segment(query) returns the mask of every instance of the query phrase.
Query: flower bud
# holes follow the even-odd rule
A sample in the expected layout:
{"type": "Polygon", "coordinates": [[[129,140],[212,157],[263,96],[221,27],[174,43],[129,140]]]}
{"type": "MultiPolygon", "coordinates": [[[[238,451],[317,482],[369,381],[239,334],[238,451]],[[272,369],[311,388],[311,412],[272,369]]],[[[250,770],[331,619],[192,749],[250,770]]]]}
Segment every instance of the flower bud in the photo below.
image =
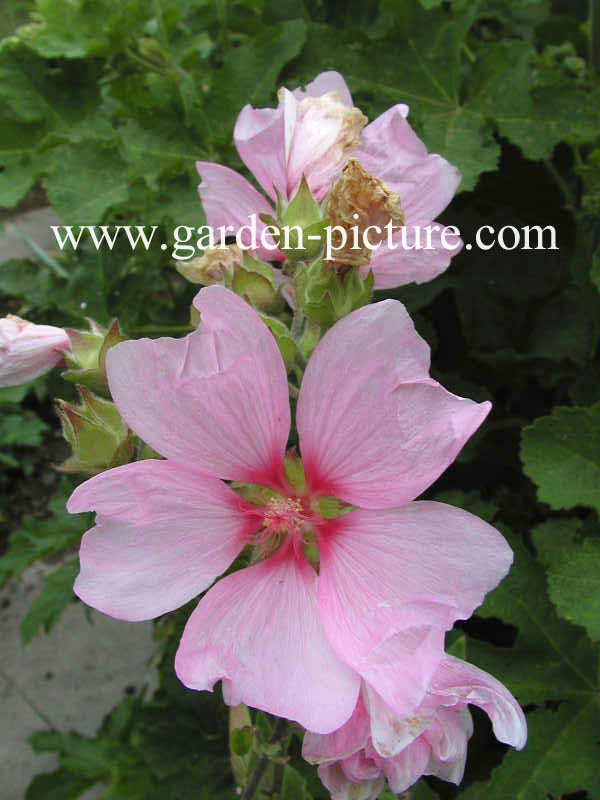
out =
{"type": "Polygon", "coordinates": [[[288,131],[285,144],[289,193],[294,190],[304,174],[316,199],[320,201],[327,192],[331,182],[351,154],[358,146],[361,132],[368,120],[360,110],[342,103],[337,92],[329,92],[317,97],[310,96],[298,101],[291,92],[283,88],[277,94],[283,107],[288,131]]]}
{"type": "Polygon", "coordinates": [[[110,396],[106,377],[105,364],[106,354],[109,348],[125,340],[116,318],[112,323],[109,329],[104,328],[91,319],[87,319],[91,330],[85,331],[70,329],[66,329],[71,345],[71,351],[64,357],[68,368],[61,376],[67,380],[84,386],[106,397],[110,396]]]}
{"type": "Polygon", "coordinates": [[[176,269],[185,279],[194,284],[211,285],[216,284],[227,285],[227,280],[233,278],[234,272],[243,264],[243,253],[237,245],[233,244],[222,247],[207,247],[204,251],[203,255],[188,262],[177,262],[176,269]]]}
{"type": "Polygon", "coordinates": [[[63,434],[74,454],[59,467],[61,471],[94,475],[106,469],[125,464],[131,460],[134,450],[134,437],[112,402],[95,395],[83,386],[78,386],[81,401],[80,405],[73,405],[61,400],[57,400],[57,411],[61,422],[63,434]]]}
{"type": "Polygon", "coordinates": [[[31,380],[48,371],[59,363],[70,346],[69,337],[63,329],[46,325],[38,325],[13,315],[0,319],[0,387],[15,386],[31,380]]]}
{"type": "Polygon", "coordinates": [[[326,330],[352,311],[369,303],[373,288],[373,273],[369,271],[365,278],[361,276],[358,269],[353,267],[342,272],[337,271],[326,261],[317,261],[298,272],[295,278],[296,288],[296,301],[299,310],[322,329],[326,330]]]}
{"type": "Polygon", "coordinates": [[[328,218],[324,218],[320,206],[314,199],[304,175],[300,184],[289,204],[285,205],[283,199],[279,196],[277,227],[281,229],[278,239],[279,249],[285,254],[288,261],[311,260],[317,256],[323,247],[324,237],[324,231],[329,222],[328,218]]]}
{"type": "Polygon", "coordinates": [[[357,159],[351,158],[344,168],[341,176],[333,188],[328,203],[328,210],[332,228],[332,243],[333,247],[331,261],[340,264],[354,266],[363,266],[370,262],[371,250],[365,242],[365,231],[371,247],[384,241],[387,235],[386,226],[400,227],[405,223],[399,195],[388,189],[384,182],[374,177],[364,170],[357,159]],[[345,239],[339,228],[346,230],[345,239]]]}

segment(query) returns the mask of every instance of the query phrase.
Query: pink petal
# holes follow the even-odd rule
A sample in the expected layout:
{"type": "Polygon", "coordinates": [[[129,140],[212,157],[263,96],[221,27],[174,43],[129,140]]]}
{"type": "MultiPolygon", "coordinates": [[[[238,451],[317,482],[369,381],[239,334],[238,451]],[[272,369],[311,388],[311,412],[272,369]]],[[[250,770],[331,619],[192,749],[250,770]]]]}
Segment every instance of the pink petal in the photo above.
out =
{"type": "Polygon", "coordinates": [[[431,682],[430,692],[433,699],[446,705],[461,707],[468,703],[476,705],[483,709],[491,719],[495,736],[501,742],[511,745],[520,750],[525,746],[527,738],[527,725],[522,709],[515,699],[503,685],[490,675],[477,667],[447,654],[441,663],[431,682]]]}
{"type": "Polygon", "coordinates": [[[302,751],[303,758],[312,764],[316,764],[344,759],[352,755],[365,746],[370,736],[370,728],[369,715],[367,711],[361,694],[359,694],[358,702],[350,719],[341,727],[329,734],[318,734],[307,732],[304,737],[302,751]]]}
{"type": "Polygon", "coordinates": [[[275,340],[256,312],[234,293],[216,285],[201,289],[194,302],[201,315],[200,328],[183,338],[142,339],[124,342],[110,349],[107,356],[107,372],[112,396],[123,418],[140,437],[163,456],[190,464],[224,479],[270,484],[279,482],[290,423],[286,370],[275,340]]]}
{"type": "Polygon", "coordinates": [[[360,146],[356,153],[356,157],[367,171],[385,182],[394,181],[410,166],[423,160],[427,155],[427,150],[423,142],[414,132],[406,119],[408,108],[405,104],[396,104],[366,126],[362,132],[360,146]]]}
{"type": "Polygon", "coordinates": [[[411,224],[418,222],[426,223],[436,218],[448,204],[454,195],[461,179],[460,172],[440,155],[428,153],[424,144],[414,132],[405,118],[408,110],[402,103],[389,109],[365,128],[362,133],[360,146],[355,155],[367,171],[384,182],[400,196],[406,219],[411,224]]]}
{"type": "Polygon", "coordinates": [[[133,621],[149,619],[179,607],[204,591],[231,563],[247,543],[256,525],[242,509],[240,498],[222,482],[191,467],[169,461],[145,460],[106,471],[85,482],[74,491],[67,506],[70,513],[97,510],[96,525],[83,536],[80,552],[81,569],[73,590],[87,604],[116,618],[133,621]]]}
{"type": "MultiPolygon", "coordinates": [[[[422,283],[430,281],[446,270],[451,260],[463,248],[463,242],[455,236],[447,235],[448,245],[452,245],[454,249],[447,249],[443,246],[441,232],[445,227],[437,224],[437,229],[431,232],[431,248],[428,247],[427,234],[423,227],[420,233],[420,243],[414,225],[406,226],[404,236],[399,232],[395,233],[392,240],[393,249],[388,248],[387,243],[372,252],[370,264],[361,271],[366,275],[370,269],[374,274],[374,289],[390,289],[413,282],[422,283]],[[419,249],[409,249],[418,244],[419,249]]],[[[428,223],[434,227],[437,223],[428,223]]]]}
{"type": "Polygon", "coordinates": [[[320,609],[327,636],[340,657],[357,671],[397,715],[411,714],[424,697],[442,654],[443,632],[451,628],[455,620],[469,617],[485,596],[506,574],[512,561],[511,550],[501,534],[485,522],[463,510],[429,501],[412,503],[400,509],[376,511],[356,510],[339,519],[319,541],[320,569],[318,592],[320,609]]]}
{"type": "Polygon", "coordinates": [[[328,733],[343,725],[350,717],[356,704],[360,682],[358,676],[336,657],[324,634],[316,605],[316,573],[304,558],[295,559],[287,547],[268,560],[230,575],[219,582],[201,601],[186,626],[176,658],[175,666],[178,676],[187,687],[208,691],[222,678],[226,701],[231,705],[243,703],[298,722],[309,730],[319,733],[328,733]]]}
{"type": "Polygon", "coordinates": [[[11,315],[0,319],[0,387],[16,386],[38,377],[60,363],[63,357],[62,351],[70,349],[70,341],[65,331],[61,328],[33,323],[11,315]]]}
{"type": "Polygon", "coordinates": [[[405,308],[398,301],[387,300],[358,309],[338,322],[322,339],[310,360],[302,382],[297,409],[297,424],[303,461],[312,490],[334,496],[365,508],[394,508],[412,500],[427,488],[452,462],[469,437],[480,425],[491,407],[489,403],[478,404],[450,393],[428,378],[429,347],[417,333],[405,308]]]}
{"type": "Polygon", "coordinates": [[[428,744],[423,738],[419,737],[395,757],[385,760],[382,765],[385,774],[391,791],[397,794],[403,792],[415,783],[426,771],[429,763],[430,749],[428,744]]]}
{"type": "Polygon", "coordinates": [[[295,89],[293,93],[297,100],[301,100],[306,96],[318,97],[329,92],[334,91],[338,93],[341,102],[345,105],[351,107],[353,106],[352,96],[344,79],[341,74],[335,71],[326,71],[319,74],[313,81],[308,84],[304,90],[300,88],[295,89]]]}
{"type": "Polygon", "coordinates": [[[384,787],[385,781],[383,777],[373,781],[368,781],[358,784],[352,783],[346,776],[343,771],[342,766],[338,763],[322,765],[318,768],[318,774],[321,781],[330,793],[331,800],[377,800],[384,787]]]}
{"type": "MultiPolygon", "coordinates": [[[[272,250],[261,245],[261,234],[266,226],[257,216],[262,213],[273,214],[274,210],[268,201],[243,177],[233,170],[212,162],[197,162],[196,166],[202,180],[198,188],[207,222],[215,231],[215,239],[219,241],[218,228],[229,225],[231,229],[224,235],[233,237],[241,227],[251,225],[251,215],[256,214],[256,251],[260,257],[268,260],[284,258],[276,247],[272,250]]],[[[242,243],[247,246],[253,245],[251,231],[245,230],[240,236],[242,243]]],[[[270,235],[264,239],[273,247],[274,241],[270,235]]]]}
{"type": "Polygon", "coordinates": [[[411,714],[405,717],[400,717],[387,705],[373,688],[367,685],[364,691],[370,719],[371,736],[372,744],[376,752],[383,758],[389,758],[395,756],[405,748],[427,729],[431,722],[432,717],[428,715],[411,714]]]}
{"type": "Polygon", "coordinates": [[[379,780],[381,773],[381,768],[377,762],[366,755],[365,751],[361,750],[341,762],[342,771],[347,778],[355,784],[379,780]]]}
{"type": "Polygon", "coordinates": [[[363,115],[357,110],[350,111],[336,99],[329,97],[319,101],[305,97],[299,101],[295,95],[283,88],[280,93],[280,106],[283,111],[284,121],[285,154],[287,169],[287,196],[291,197],[304,175],[315,200],[321,201],[331,188],[332,183],[356,147],[364,119],[363,115]]]}
{"type": "Polygon", "coordinates": [[[284,135],[283,108],[254,109],[251,105],[246,105],[239,114],[234,130],[234,139],[236,147],[244,163],[254,175],[263,188],[272,199],[276,200],[275,186],[280,192],[285,193],[287,181],[284,135]]]}
{"type": "Polygon", "coordinates": [[[430,154],[420,161],[390,176],[386,182],[392,190],[399,194],[407,224],[413,224],[419,222],[426,224],[437,217],[447,206],[454,196],[462,178],[460,172],[440,155],[430,154]]]}
{"type": "Polygon", "coordinates": [[[471,716],[467,708],[458,711],[452,708],[438,708],[434,721],[424,733],[424,737],[431,747],[431,760],[426,774],[433,774],[444,780],[459,784],[463,778],[467,754],[468,741],[473,732],[473,724],[471,716]]]}

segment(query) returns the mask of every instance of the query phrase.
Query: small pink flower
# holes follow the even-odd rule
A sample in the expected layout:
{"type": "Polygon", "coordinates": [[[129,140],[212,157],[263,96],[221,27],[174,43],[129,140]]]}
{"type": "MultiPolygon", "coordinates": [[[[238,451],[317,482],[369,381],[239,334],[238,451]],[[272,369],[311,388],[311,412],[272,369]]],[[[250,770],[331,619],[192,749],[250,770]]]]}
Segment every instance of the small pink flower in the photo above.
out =
{"type": "Polygon", "coordinates": [[[388,300],[361,308],[337,323],[319,343],[306,369],[297,403],[296,424],[306,479],[304,487],[289,484],[283,466],[291,421],[286,370],[273,336],[253,309],[223,286],[209,286],[193,301],[202,318],[198,329],[184,338],[128,341],[111,348],[106,359],[111,395],[127,425],[167,460],[146,460],[104,472],[75,489],[67,508],[72,512],[97,510],[96,526],[83,537],[76,591],[84,602],[119,619],[146,620],[177,608],[203,592],[250,545],[260,562],[222,578],[201,600],[187,623],[176,658],[176,672],[187,687],[209,690],[221,679],[228,704],[244,703],[296,721],[310,730],[325,734],[341,726],[352,714],[363,677],[399,715],[419,704],[441,657],[444,633],[457,618],[466,618],[508,571],[513,556],[504,538],[491,526],[463,510],[437,502],[411,502],[442,473],[491,408],[453,395],[429,377],[429,351],[400,302],[388,300]],[[233,481],[265,487],[262,505],[246,501],[223,481],[233,481]],[[326,495],[359,507],[335,519],[326,519],[321,504],[326,495]]]}
{"type": "Polygon", "coordinates": [[[12,315],[0,319],[0,387],[15,386],[31,380],[48,371],[59,363],[63,359],[62,351],[70,349],[70,343],[67,333],[61,328],[45,325],[38,325],[12,315]]]}
{"type": "MultiPolygon", "coordinates": [[[[234,139],[239,155],[273,202],[277,191],[286,199],[290,199],[304,173],[314,197],[320,201],[326,196],[350,156],[357,158],[365,170],[399,195],[405,218],[405,250],[400,247],[401,233],[397,231],[392,242],[397,249],[389,249],[386,243],[372,253],[370,267],[373,271],[376,289],[391,288],[414,281],[418,283],[429,281],[446,269],[451,259],[463,245],[459,241],[453,251],[442,247],[442,227],[432,233],[430,250],[423,231],[420,250],[410,249],[416,242],[414,226],[429,226],[450,202],[461,180],[460,172],[440,155],[430,153],[406,120],[409,107],[398,103],[363,128],[366,120],[358,109],[354,108],[348,87],[339,72],[323,72],[303,90],[280,89],[278,108],[255,109],[247,104],[240,113],[234,130],[234,139]]],[[[212,162],[198,162],[197,167],[202,180],[199,191],[208,223],[215,228],[230,224],[236,229],[248,224],[250,214],[275,213],[271,203],[244,178],[233,170],[212,162]]],[[[280,252],[259,247],[259,255],[265,259],[283,258],[280,252]]],[[[258,238],[265,225],[259,222],[257,226],[258,238]]]]}
{"type": "Polygon", "coordinates": [[[444,656],[433,674],[423,700],[409,715],[397,716],[371,687],[364,684],[352,717],[342,728],[328,735],[306,733],[302,753],[309,762],[319,765],[319,776],[331,794],[332,800],[375,800],[382,791],[386,778],[391,792],[403,793],[423,775],[433,775],[458,785],[463,777],[467,753],[467,744],[473,730],[472,720],[467,705],[471,703],[483,709],[491,719],[495,735],[502,742],[521,749],[525,746],[527,734],[526,722],[520,706],[504,686],[488,674],[474,666],[451,656],[444,656]]]}

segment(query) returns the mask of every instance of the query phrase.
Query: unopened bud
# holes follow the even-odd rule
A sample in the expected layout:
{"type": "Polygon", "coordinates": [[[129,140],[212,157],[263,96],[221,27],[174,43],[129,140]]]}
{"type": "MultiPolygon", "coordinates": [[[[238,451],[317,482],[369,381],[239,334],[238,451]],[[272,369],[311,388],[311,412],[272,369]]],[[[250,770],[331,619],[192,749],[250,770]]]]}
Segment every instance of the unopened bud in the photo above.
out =
{"type": "Polygon", "coordinates": [[[82,385],[106,397],[110,396],[106,375],[105,364],[107,350],[113,346],[125,340],[116,318],[108,329],[104,328],[91,319],[87,319],[91,329],[87,331],[71,329],[66,329],[71,345],[70,351],[64,355],[68,369],[61,376],[67,380],[82,385]]]}
{"type": "Polygon", "coordinates": [[[69,339],[65,330],[52,326],[36,324],[13,315],[0,319],[0,387],[16,386],[38,377],[60,363],[70,346],[69,339]]]}
{"type": "Polygon", "coordinates": [[[204,251],[203,255],[188,262],[176,262],[176,269],[185,279],[194,284],[209,285],[217,284],[224,285],[229,285],[237,268],[241,267],[243,260],[243,253],[237,245],[233,244],[220,247],[207,247],[204,251]]]}
{"type": "Polygon", "coordinates": [[[81,401],[77,406],[58,399],[57,411],[61,422],[63,434],[74,454],[59,467],[61,471],[94,475],[106,469],[128,463],[132,458],[134,450],[134,437],[113,403],[92,393],[86,387],[78,386],[81,401]]]}
{"type": "Polygon", "coordinates": [[[306,97],[298,102],[287,89],[279,89],[278,97],[287,116],[293,115],[294,122],[292,135],[290,141],[286,141],[286,151],[288,182],[288,191],[292,191],[298,184],[304,174],[316,199],[321,200],[327,192],[332,180],[342,167],[346,160],[358,146],[361,132],[368,120],[359,109],[344,105],[336,91],[329,92],[317,97],[306,97]]]}

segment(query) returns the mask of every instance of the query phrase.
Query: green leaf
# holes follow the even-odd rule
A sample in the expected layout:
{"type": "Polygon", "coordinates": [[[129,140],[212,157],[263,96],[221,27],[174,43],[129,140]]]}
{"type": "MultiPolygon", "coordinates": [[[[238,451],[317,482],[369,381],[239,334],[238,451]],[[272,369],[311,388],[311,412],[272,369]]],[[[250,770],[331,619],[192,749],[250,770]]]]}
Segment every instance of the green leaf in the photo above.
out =
{"type": "Polygon", "coordinates": [[[18,30],[19,37],[44,58],[56,58],[60,57],[72,59],[101,55],[118,51],[131,36],[136,24],[139,23],[142,4],[141,0],[121,0],[117,3],[112,0],[36,0],[36,21],[18,30]]]}
{"type": "Polygon", "coordinates": [[[25,796],[25,800],[75,800],[96,782],[74,774],[65,769],[61,768],[51,773],[44,773],[36,775],[28,787],[25,796]]]}
{"type": "Polygon", "coordinates": [[[600,402],[590,407],[556,407],[551,416],[539,418],[530,426],[525,428],[522,433],[521,454],[525,473],[538,485],[538,498],[554,509],[569,509],[579,505],[593,507],[600,513],[600,402]]]}
{"type": "Polygon", "coordinates": [[[184,136],[180,125],[179,130],[171,125],[164,125],[151,128],[141,126],[137,121],[131,121],[121,130],[122,138],[120,153],[129,166],[132,177],[142,176],[150,188],[156,189],[158,185],[158,178],[166,174],[172,175],[195,176],[194,163],[198,158],[200,147],[184,136]]]}
{"type": "Polygon", "coordinates": [[[598,741],[598,716],[600,712],[600,703],[597,698],[578,708],[569,703],[562,704],[558,710],[537,710],[528,716],[529,738],[525,750],[521,752],[511,751],[507,752],[500,766],[493,771],[490,781],[484,784],[476,782],[459,796],[465,800],[508,800],[540,800],[544,798],[556,798],[587,789],[589,798],[596,797],[600,791],[600,774],[597,768],[599,752],[598,741]]]}
{"type": "Polygon", "coordinates": [[[565,551],[560,562],[553,564],[548,572],[548,587],[549,595],[560,616],[575,624],[585,627],[592,640],[600,641],[600,541],[593,539],[586,539],[580,544],[565,551]]]}
{"type": "Polygon", "coordinates": [[[35,561],[60,552],[72,545],[78,544],[82,534],[89,525],[90,515],[72,515],[67,513],[65,505],[72,490],[72,483],[67,479],[63,479],[59,490],[49,503],[49,510],[53,513],[46,519],[40,520],[28,515],[24,517],[19,527],[11,535],[6,553],[0,559],[0,587],[6,582],[10,576],[19,576],[26,567],[35,561]]]}
{"type": "Polygon", "coordinates": [[[283,67],[299,54],[306,38],[306,24],[301,20],[292,20],[267,28],[255,38],[231,51],[225,63],[214,75],[212,92],[206,106],[206,111],[210,119],[222,127],[229,139],[234,121],[242,107],[249,103],[255,106],[272,104],[276,83],[283,67]]]}
{"type": "Polygon", "coordinates": [[[308,791],[305,780],[295,769],[288,765],[285,765],[280,797],[280,800],[312,800],[311,796],[308,791]]]}
{"type": "Polygon", "coordinates": [[[580,629],[558,618],[546,594],[544,570],[529,554],[516,536],[505,530],[515,554],[515,562],[508,577],[487,597],[477,616],[498,618],[519,628],[514,646],[500,648],[472,639],[468,641],[467,658],[503,682],[522,705],[534,704],[540,708],[528,716],[529,738],[527,748],[521,754],[510,750],[487,783],[475,783],[460,796],[472,800],[485,797],[491,800],[538,800],[543,797],[557,797],[586,788],[592,797],[600,793],[600,774],[597,769],[600,734],[600,698],[597,667],[598,650],[580,629]]]}
{"type": "Polygon", "coordinates": [[[45,158],[37,155],[36,149],[40,138],[39,131],[39,126],[26,125],[7,119],[0,119],[0,166],[2,170],[0,174],[0,206],[7,208],[13,207],[21,200],[41,175],[45,165],[45,158]]]}
{"type": "Polygon", "coordinates": [[[60,618],[63,612],[75,598],[73,591],[73,585],[79,569],[78,560],[73,560],[63,565],[49,575],[41,592],[32,603],[22,621],[20,630],[22,644],[27,645],[42,629],[46,634],[53,628],[60,618]]]}
{"type": "Polygon", "coordinates": [[[128,198],[131,180],[127,175],[125,163],[115,151],[105,146],[89,142],[58,149],[54,152],[44,183],[49,198],[54,208],[65,224],[78,225],[93,225],[99,223],[107,210],[125,202],[128,198]]]}
{"type": "Polygon", "coordinates": [[[7,39],[0,44],[0,96],[22,120],[30,122],[59,122],[61,117],[59,111],[64,103],[64,96],[61,103],[56,87],[53,83],[45,61],[44,61],[14,39],[7,39]]]}
{"type": "Polygon", "coordinates": [[[6,414],[0,417],[0,447],[6,447],[23,446],[36,447],[42,445],[42,434],[48,429],[48,425],[42,420],[32,411],[27,410],[23,410],[25,411],[6,414]]]}

